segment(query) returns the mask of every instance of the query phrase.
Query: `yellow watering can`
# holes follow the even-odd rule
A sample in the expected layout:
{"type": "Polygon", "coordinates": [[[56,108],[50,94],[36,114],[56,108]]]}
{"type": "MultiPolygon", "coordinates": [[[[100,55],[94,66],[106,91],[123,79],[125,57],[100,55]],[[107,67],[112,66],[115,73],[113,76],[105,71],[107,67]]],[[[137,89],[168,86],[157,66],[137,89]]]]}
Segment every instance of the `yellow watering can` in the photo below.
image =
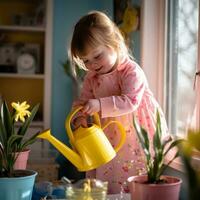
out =
{"type": "Polygon", "coordinates": [[[125,131],[121,123],[117,121],[109,121],[102,129],[100,122],[99,115],[96,113],[93,115],[95,124],[94,122],[91,127],[85,128],[81,126],[73,132],[72,131],[70,123],[73,116],[83,107],[79,107],[71,112],[68,116],[65,124],[66,128],[72,148],[72,149],[65,145],[61,142],[51,135],[50,130],[46,130],[38,135],[39,138],[46,139],[66,157],[71,163],[77,167],[79,171],[86,171],[94,169],[108,162],[114,158],[119,150],[123,145],[125,141],[126,136],[125,131]],[[117,124],[121,134],[121,138],[118,144],[115,148],[113,148],[103,131],[107,127],[113,123],[117,124]]]}

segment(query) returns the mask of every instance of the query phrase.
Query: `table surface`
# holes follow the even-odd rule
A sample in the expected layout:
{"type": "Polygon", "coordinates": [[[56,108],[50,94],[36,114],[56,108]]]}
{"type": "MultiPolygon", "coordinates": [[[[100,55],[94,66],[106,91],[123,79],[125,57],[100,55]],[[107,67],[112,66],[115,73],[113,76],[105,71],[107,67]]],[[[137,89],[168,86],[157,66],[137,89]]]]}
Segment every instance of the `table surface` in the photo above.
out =
{"type": "Polygon", "coordinates": [[[131,200],[130,194],[116,194],[112,195],[108,195],[107,197],[107,200],[131,200]]]}
{"type": "MultiPolygon", "coordinates": [[[[105,200],[131,200],[131,198],[130,194],[126,193],[127,194],[119,194],[107,195],[107,199],[105,200]]],[[[67,200],[65,199],[52,199],[55,200],[67,200]]]]}

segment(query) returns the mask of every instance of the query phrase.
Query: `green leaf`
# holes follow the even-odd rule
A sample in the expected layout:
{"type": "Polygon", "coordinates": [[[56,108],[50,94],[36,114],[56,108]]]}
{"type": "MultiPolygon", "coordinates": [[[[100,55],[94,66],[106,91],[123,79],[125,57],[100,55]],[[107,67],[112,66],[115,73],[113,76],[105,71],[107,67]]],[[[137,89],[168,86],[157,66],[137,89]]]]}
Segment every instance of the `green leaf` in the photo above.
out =
{"type": "Polygon", "coordinates": [[[191,145],[199,151],[200,151],[200,129],[199,131],[193,130],[189,130],[188,133],[188,140],[191,145]]]}
{"type": "Polygon", "coordinates": [[[160,173],[160,175],[163,174],[166,169],[176,158],[180,156],[180,153],[181,152],[177,151],[173,158],[166,164],[162,166],[160,173]]]}
{"type": "Polygon", "coordinates": [[[135,120],[133,117],[133,122],[136,132],[137,135],[140,142],[143,148],[144,146],[145,148],[145,141],[144,136],[143,138],[144,133],[142,133],[142,129],[135,120]]]}
{"type": "Polygon", "coordinates": [[[35,105],[37,106],[34,106],[31,112],[31,113],[30,117],[28,117],[21,127],[19,129],[17,134],[19,135],[23,135],[24,136],[30,124],[34,118],[39,108],[39,104],[35,105]]]}
{"type": "Polygon", "coordinates": [[[142,137],[144,138],[144,145],[149,152],[149,140],[148,135],[145,129],[143,128],[141,128],[142,137]]]}
{"type": "Polygon", "coordinates": [[[159,181],[160,177],[160,171],[163,164],[163,148],[161,140],[162,134],[161,124],[160,115],[158,111],[158,109],[156,115],[157,113],[156,126],[156,130],[153,138],[153,142],[154,154],[155,152],[154,157],[154,163],[153,168],[154,180],[155,182],[159,181]]]}
{"type": "Polygon", "coordinates": [[[2,158],[6,152],[5,153],[5,149],[0,143],[0,154],[2,158]]]}
{"type": "Polygon", "coordinates": [[[6,101],[3,101],[3,103],[1,109],[1,117],[2,123],[5,128],[4,130],[6,133],[6,138],[8,139],[14,132],[14,127],[11,115],[8,108],[6,101]]]}
{"type": "Polygon", "coordinates": [[[36,141],[37,137],[38,136],[40,132],[38,132],[24,142],[21,146],[20,148],[23,150],[24,149],[29,145],[34,143],[36,141]]]}
{"type": "Polygon", "coordinates": [[[0,117],[0,144],[1,142],[3,146],[6,146],[7,140],[7,134],[5,133],[7,133],[4,125],[2,121],[1,115],[0,117]]]}
{"type": "Polygon", "coordinates": [[[153,139],[153,145],[155,153],[160,150],[162,149],[161,139],[162,133],[161,126],[160,115],[157,109],[157,116],[156,125],[156,129],[153,139]]]}
{"type": "Polygon", "coordinates": [[[183,139],[176,139],[178,140],[174,140],[167,149],[164,153],[164,156],[167,155],[167,154],[170,150],[176,146],[177,146],[182,143],[186,141],[183,139]]]}
{"type": "Polygon", "coordinates": [[[163,153],[162,151],[160,152],[154,157],[154,161],[153,170],[155,182],[159,181],[160,177],[160,172],[163,165],[164,155],[163,157],[163,153]]]}
{"type": "Polygon", "coordinates": [[[15,144],[14,143],[18,140],[22,138],[24,136],[18,135],[13,135],[8,139],[7,146],[7,152],[14,152],[18,151],[17,145],[15,144]]]}
{"type": "Polygon", "coordinates": [[[196,172],[195,170],[192,166],[191,163],[191,159],[183,154],[181,155],[182,159],[182,160],[184,164],[184,166],[187,172],[187,176],[189,189],[189,198],[192,199],[199,199],[200,183],[199,179],[198,178],[199,175],[197,170],[196,172]]]}
{"type": "Polygon", "coordinates": [[[145,129],[143,128],[141,128],[141,134],[143,138],[144,142],[143,149],[146,156],[147,160],[150,160],[151,156],[150,151],[149,140],[148,135],[145,129]]]}
{"type": "Polygon", "coordinates": [[[71,59],[67,59],[63,62],[60,62],[60,63],[63,67],[65,72],[73,81],[78,82],[82,82],[84,77],[86,73],[84,69],[80,68],[76,63],[73,63],[69,60],[71,59]]]}
{"type": "Polygon", "coordinates": [[[166,139],[165,137],[163,141],[162,142],[162,148],[164,149],[168,143],[172,142],[173,139],[172,138],[170,134],[166,139]]]}
{"type": "Polygon", "coordinates": [[[141,145],[143,149],[147,159],[147,161],[150,160],[150,156],[149,145],[149,140],[148,135],[145,129],[139,126],[137,122],[136,122],[134,118],[133,117],[133,122],[135,129],[137,135],[141,145]]]}

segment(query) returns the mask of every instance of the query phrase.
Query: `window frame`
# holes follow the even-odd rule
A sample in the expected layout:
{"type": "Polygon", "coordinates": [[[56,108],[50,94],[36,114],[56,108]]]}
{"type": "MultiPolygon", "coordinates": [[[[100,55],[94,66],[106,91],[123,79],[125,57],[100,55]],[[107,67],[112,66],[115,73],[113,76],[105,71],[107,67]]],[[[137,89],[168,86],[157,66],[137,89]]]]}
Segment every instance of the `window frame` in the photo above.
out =
{"type": "MultiPolygon", "coordinates": [[[[198,91],[200,90],[200,1],[199,3],[199,10],[198,25],[198,49],[197,56],[198,54],[197,63],[197,72],[195,72],[199,74],[195,76],[196,80],[195,78],[196,89],[198,97],[197,97],[200,102],[200,95],[198,91]]],[[[198,121],[197,124],[197,126],[200,130],[200,104],[199,102],[199,107],[197,109],[196,117],[198,121]]]]}

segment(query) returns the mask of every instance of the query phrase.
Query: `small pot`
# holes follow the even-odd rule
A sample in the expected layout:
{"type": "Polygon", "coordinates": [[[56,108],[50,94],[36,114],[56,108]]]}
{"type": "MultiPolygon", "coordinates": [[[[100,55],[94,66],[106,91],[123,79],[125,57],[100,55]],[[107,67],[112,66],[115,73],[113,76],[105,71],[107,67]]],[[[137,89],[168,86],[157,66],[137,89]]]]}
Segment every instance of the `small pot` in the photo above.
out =
{"type": "Polygon", "coordinates": [[[165,180],[165,183],[153,184],[147,183],[147,177],[146,175],[143,175],[139,176],[132,176],[127,179],[129,188],[131,195],[131,200],[178,200],[179,198],[180,188],[182,181],[182,180],[176,177],[168,176],[164,176],[160,177],[164,180],[165,180]]]}
{"type": "Polygon", "coordinates": [[[28,149],[21,152],[17,152],[15,155],[17,156],[16,162],[15,160],[14,168],[15,170],[20,169],[26,169],[27,165],[27,161],[29,156],[30,150],[28,149]]]}

